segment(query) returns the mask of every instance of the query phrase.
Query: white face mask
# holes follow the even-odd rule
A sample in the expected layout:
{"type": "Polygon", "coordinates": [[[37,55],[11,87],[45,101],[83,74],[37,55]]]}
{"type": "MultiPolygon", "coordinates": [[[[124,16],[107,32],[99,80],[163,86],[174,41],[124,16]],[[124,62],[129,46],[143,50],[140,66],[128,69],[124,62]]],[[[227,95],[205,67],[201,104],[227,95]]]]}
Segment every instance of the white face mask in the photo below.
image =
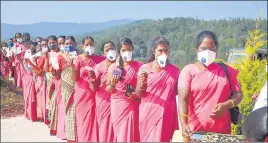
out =
{"type": "Polygon", "coordinates": [[[22,38],[17,38],[17,42],[21,43],[23,40],[22,38]]]}
{"type": "Polygon", "coordinates": [[[88,55],[92,55],[94,53],[94,49],[96,48],[89,46],[87,46],[84,50],[84,52],[88,54],[88,55]]]}
{"type": "Polygon", "coordinates": [[[157,61],[160,67],[162,67],[162,68],[166,66],[167,59],[167,55],[165,54],[160,55],[158,58],[157,56],[157,61]]]}
{"type": "Polygon", "coordinates": [[[66,50],[64,48],[66,47],[63,45],[60,46],[60,51],[63,52],[66,50]]]}
{"type": "Polygon", "coordinates": [[[44,53],[48,52],[48,47],[42,47],[42,52],[44,53]]]}
{"type": "Polygon", "coordinates": [[[199,61],[201,61],[204,65],[208,66],[214,62],[216,57],[216,53],[210,50],[205,50],[201,52],[199,52],[197,57],[199,61]]]}
{"type": "Polygon", "coordinates": [[[123,60],[128,62],[132,60],[132,52],[126,51],[127,52],[123,52],[122,55],[121,53],[123,60]]]}
{"type": "Polygon", "coordinates": [[[116,60],[116,55],[117,55],[115,50],[109,50],[106,56],[108,60],[112,61],[116,60]]]}

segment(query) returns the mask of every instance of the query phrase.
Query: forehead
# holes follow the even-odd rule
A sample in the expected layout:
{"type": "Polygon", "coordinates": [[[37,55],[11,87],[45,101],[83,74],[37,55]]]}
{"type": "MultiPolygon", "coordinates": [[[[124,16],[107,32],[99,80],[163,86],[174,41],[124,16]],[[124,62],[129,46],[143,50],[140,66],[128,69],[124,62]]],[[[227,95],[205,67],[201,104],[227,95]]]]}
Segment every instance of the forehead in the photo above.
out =
{"type": "Polygon", "coordinates": [[[54,39],[48,39],[48,42],[51,43],[56,42],[54,39]]]}
{"type": "Polygon", "coordinates": [[[132,46],[131,46],[128,44],[122,44],[121,49],[122,50],[132,50],[133,49],[132,46]]]}
{"type": "Polygon", "coordinates": [[[86,39],[85,42],[85,44],[94,44],[94,42],[90,39],[86,39]]]}
{"type": "Polygon", "coordinates": [[[215,43],[213,39],[209,37],[207,37],[203,39],[199,46],[200,47],[214,48],[215,48],[215,43]]]}
{"type": "Polygon", "coordinates": [[[64,41],[64,38],[58,38],[58,41],[64,41]]]}
{"type": "Polygon", "coordinates": [[[169,47],[169,45],[167,44],[158,44],[156,48],[157,49],[168,49],[169,47]]]}
{"type": "Polygon", "coordinates": [[[65,40],[65,43],[73,43],[75,42],[70,39],[67,40],[65,40]]]}

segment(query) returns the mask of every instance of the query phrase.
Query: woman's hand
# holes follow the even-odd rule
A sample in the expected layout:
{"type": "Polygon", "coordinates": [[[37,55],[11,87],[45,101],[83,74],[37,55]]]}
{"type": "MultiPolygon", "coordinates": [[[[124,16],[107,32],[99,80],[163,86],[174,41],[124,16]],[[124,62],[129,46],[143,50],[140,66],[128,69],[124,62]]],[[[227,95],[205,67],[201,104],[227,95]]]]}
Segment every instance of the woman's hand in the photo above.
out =
{"type": "Polygon", "coordinates": [[[31,63],[31,61],[27,58],[28,59],[24,59],[24,60],[27,64],[31,63]]]}
{"type": "Polygon", "coordinates": [[[90,71],[88,71],[88,75],[90,78],[90,82],[93,83],[96,81],[96,76],[94,71],[92,70],[90,71]]]}
{"type": "Polygon", "coordinates": [[[222,117],[222,116],[224,113],[228,108],[226,105],[227,104],[222,103],[218,103],[212,112],[213,113],[209,116],[218,118],[222,117]]]}
{"type": "Polygon", "coordinates": [[[147,78],[148,76],[146,72],[143,72],[140,77],[140,79],[141,83],[140,88],[143,89],[147,87],[147,78]]]}
{"type": "Polygon", "coordinates": [[[190,142],[191,140],[192,132],[190,128],[187,124],[182,124],[182,135],[185,142],[190,142]]]}
{"type": "Polygon", "coordinates": [[[130,92],[132,93],[127,93],[128,97],[127,98],[131,100],[134,100],[138,98],[135,93],[136,92],[130,92]]]}
{"type": "Polygon", "coordinates": [[[119,81],[119,77],[115,75],[112,75],[111,79],[111,83],[110,81],[111,85],[115,86],[118,82],[119,81]]]}

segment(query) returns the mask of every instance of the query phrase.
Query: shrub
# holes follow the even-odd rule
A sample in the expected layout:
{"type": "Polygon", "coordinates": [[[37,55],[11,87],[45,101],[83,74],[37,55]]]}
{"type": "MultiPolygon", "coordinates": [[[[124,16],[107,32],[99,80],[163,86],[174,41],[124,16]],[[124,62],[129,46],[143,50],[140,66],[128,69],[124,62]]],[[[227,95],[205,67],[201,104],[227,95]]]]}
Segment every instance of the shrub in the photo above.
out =
{"type": "MultiPolygon", "coordinates": [[[[236,64],[234,64],[234,67],[238,69],[239,71],[238,79],[241,85],[241,88],[244,96],[243,100],[239,105],[240,110],[245,116],[245,117],[249,115],[251,112],[253,108],[252,95],[255,93],[259,93],[262,87],[265,83],[267,79],[267,74],[265,69],[266,65],[266,61],[265,59],[261,60],[254,58],[254,55],[259,48],[266,46],[267,42],[267,40],[263,39],[266,35],[268,33],[261,33],[259,27],[261,23],[261,18],[259,18],[257,23],[256,25],[256,29],[252,31],[248,31],[249,35],[246,42],[245,49],[246,57],[243,61],[241,60],[236,64]]],[[[240,134],[241,126],[244,122],[244,119],[241,124],[237,125],[232,125],[232,134],[240,134]]]]}

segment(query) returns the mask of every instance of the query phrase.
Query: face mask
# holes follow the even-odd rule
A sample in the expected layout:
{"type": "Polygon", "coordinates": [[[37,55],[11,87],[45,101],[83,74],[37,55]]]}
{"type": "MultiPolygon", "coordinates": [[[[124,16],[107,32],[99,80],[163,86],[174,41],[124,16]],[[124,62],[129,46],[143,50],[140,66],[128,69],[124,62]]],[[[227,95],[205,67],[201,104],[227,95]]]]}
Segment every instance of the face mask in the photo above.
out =
{"type": "Polygon", "coordinates": [[[216,57],[216,53],[210,50],[206,50],[199,52],[197,58],[198,56],[198,60],[202,62],[204,65],[208,66],[214,62],[216,57]]]}
{"type": "Polygon", "coordinates": [[[61,45],[60,48],[60,52],[64,52],[65,49],[63,48],[65,48],[64,45],[61,45]]]}
{"type": "Polygon", "coordinates": [[[51,44],[53,45],[49,45],[49,49],[51,50],[55,50],[57,47],[57,45],[55,44],[51,44]]]}
{"type": "Polygon", "coordinates": [[[116,51],[114,50],[109,50],[106,56],[108,60],[112,61],[116,60],[116,51]]]}
{"type": "Polygon", "coordinates": [[[128,62],[132,60],[132,52],[126,51],[127,52],[123,52],[122,55],[123,60],[128,62]]]}
{"type": "Polygon", "coordinates": [[[162,67],[162,68],[166,66],[167,59],[167,55],[165,54],[160,55],[158,58],[157,56],[157,61],[160,67],[162,67]]]}
{"type": "Polygon", "coordinates": [[[48,52],[48,47],[42,47],[42,52],[44,53],[48,52]]]}
{"type": "Polygon", "coordinates": [[[8,43],[8,46],[9,48],[14,46],[14,44],[12,43],[8,43]]]}
{"type": "Polygon", "coordinates": [[[64,52],[68,52],[67,53],[75,51],[75,47],[71,45],[67,45],[64,49],[64,52]]]}
{"type": "Polygon", "coordinates": [[[94,53],[94,49],[96,48],[89,46],[87,46],[84,50],[85,53],[89,55],[92,55],[94,53]]]}
{"type": "Polygon", "coordinates": [[[22,38],[17,38],[17,42],[21,43],[23,40],[22,38]]]}

